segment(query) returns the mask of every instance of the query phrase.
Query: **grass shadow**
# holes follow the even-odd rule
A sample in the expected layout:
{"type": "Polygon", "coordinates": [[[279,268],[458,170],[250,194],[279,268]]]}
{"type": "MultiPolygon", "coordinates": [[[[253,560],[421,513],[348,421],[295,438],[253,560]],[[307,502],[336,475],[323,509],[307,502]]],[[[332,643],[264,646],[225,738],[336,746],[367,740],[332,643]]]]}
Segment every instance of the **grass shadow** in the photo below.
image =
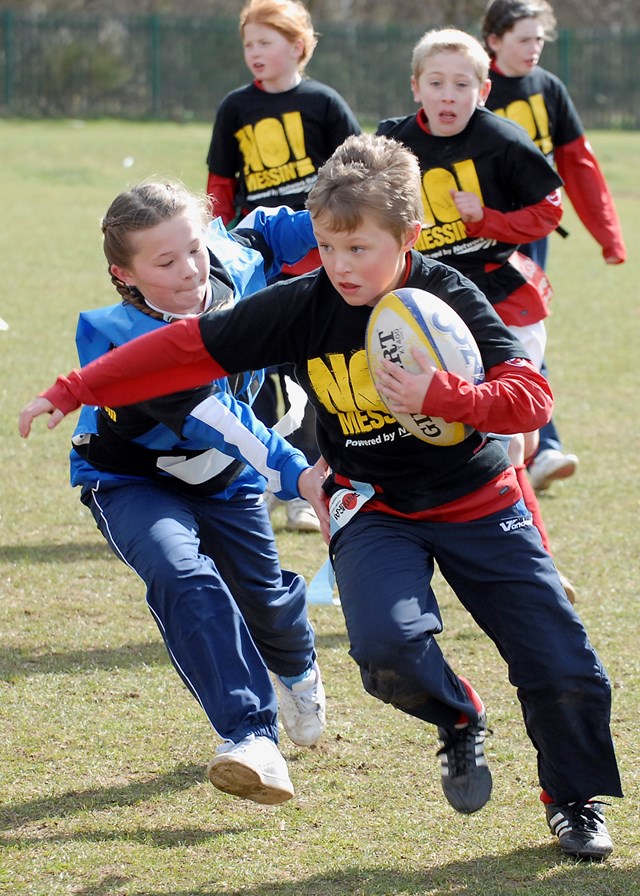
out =
{"type": "MultiPolygon", "coordinates": [[[[56,675],[89,672],[132,669],[141,666],[160,666],[171,665],[162,639],[155,641],[131,642],[115,648],[90,648],[62,651],[41,651],[25,648],[0,648],[0,680],[9,683],[32,676],[47,674],[56,675]]],[[[320,651],[340,647],[348,649],[348,640],[346,634],[316,634],[316,645],[320,651]]]]}
{"type": "Polygon", "coordinates": [[[187,790],[203,780],[203,767],[195,764],[176,765],[168,774],[156,776],[146,781],[135,780],[125,785],[69,791],[60,795],[31,800],[20,803],[6,804],[0,808],[0,830],[10,830],[46,818],[67,816],[76,812],[94,811],[134,805],[171,792],[179,792],[187,790]]]}
{"type": "MultiPolygon", "coordinates": [[[[551,893],[555,896],[604,896],[628,896],[639,892],[640,871],[624,871],[611,866],[601,868],[562,857],[554,846],[519,849],[503,855],[490,855],[468,860],[455,860],[444,865],[417,871],[401,871],[383,866],[353,867],[327,874],[319,873],[308,878],[270,884],[266,882],[237,889],[220,888],[216,883],[187,889],[171,889],[171,896],[397,896],[470,896],[473,892],[486,896],[521,896],[551,893]]],[[[75,896],[111,896],[122,893],[135,892],[136,896],[166,896],[166,890],[139,889],[132,877],[109,872],[94,884],[74,888],[75,896]]]]}
{"type": "Polygon", "coordinates": [[[76,541],[56,544],[49,543],[28,545],[0,545],[0,561],[14,564],[25,563],[70,563],[74,564],[84,561],[97,559],[101,560],[110,559],[117,560],[106,543],[102,540],[80,542],[76,541]]]}
{"type": "Polygon", "coordinates": [[[159,640],[155,642],[128,643],[117,648],[93,648],[76,650],[35,653],[26,649],[16,648],[0,649],[0,679],[10,683],[22,678],[35,675],[77,673],[101,670],[125,669],[140,666],[168,665],[169,661],[163,642],[159,640]]]}

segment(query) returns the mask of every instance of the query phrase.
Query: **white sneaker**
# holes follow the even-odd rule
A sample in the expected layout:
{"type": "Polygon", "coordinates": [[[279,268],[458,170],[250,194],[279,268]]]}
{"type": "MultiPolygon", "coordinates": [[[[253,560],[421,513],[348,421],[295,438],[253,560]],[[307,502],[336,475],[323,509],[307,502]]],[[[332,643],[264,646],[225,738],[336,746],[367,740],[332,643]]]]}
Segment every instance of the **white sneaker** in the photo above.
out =
{"type": "Polygon", "coordinates": [[[207,767],[207,774],[212,785],[223,792],[259,803],[271,805],[282,803],[294,797],[294,789],[289,776],[286,762],[273,741],[266,737],[251,734],[237,743],[227,742],[220,745],[216,750],[216,754],[207,767]]]}
{"type": "Polygon", "coordinates": [[[326,727],[326,698],[318,664],[314,662],[310,675],[306,678],[289,688],[276,675],[276,683],[279,695],[279,705],[281,721],[290,739],[299,746],[314,746],[320,739],[326,727]]]}
{"type": "Polygon", "coordinates": [[[556,449],[547,449],[538,453],[528,468],[531,483],[535,491],[545,491],[554,480],[567,478],[573,475],[577,469],[578,459],[575,454],[566,454],[556,449]]]}
{"type": "Polygon", "coordinates": [[[300,497],[287,502],[287,528],[296,531],[313,531],[320,532],[320,523],[314,510],[310,503],[300,497]]]}

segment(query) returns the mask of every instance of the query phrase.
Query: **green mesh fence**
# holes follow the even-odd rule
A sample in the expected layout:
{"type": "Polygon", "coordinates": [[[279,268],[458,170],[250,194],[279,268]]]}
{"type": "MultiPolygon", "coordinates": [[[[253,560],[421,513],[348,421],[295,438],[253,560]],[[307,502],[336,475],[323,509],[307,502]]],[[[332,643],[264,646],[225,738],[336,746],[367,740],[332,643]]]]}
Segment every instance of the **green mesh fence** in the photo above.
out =
{"type": "MultiPolygon", "coordinates": [[[[248,81],[236,21],[194,17],[45,14],[26,14],[0,11],[0,115],[7,117],[50,117],[147,119],[212,121],[217,105],[228,91],[248,81]]],[[[410,113],[415,109],[409,87],[411,50],[426,27],[317,24],[321,39],[307,74],[335,87],[347,100],[363,124],[375,126],[381,118],[410,113]]],[[[566,83],[587,128],[640,128],[640,33],[611,29],[606,31],[562,31],[557,41],[546,45],[542,63],[566,83]]]]}

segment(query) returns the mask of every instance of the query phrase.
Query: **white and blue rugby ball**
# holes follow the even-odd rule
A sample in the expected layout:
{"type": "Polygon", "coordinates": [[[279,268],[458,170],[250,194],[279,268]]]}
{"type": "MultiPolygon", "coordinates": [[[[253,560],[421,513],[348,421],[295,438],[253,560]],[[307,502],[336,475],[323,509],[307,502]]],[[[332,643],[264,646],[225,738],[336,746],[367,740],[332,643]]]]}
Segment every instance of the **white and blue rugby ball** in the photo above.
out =
{"type": "MultiPolygon", "coordinates": [[[[369,319],[366,335],[366,350],[368,366],[373,378],[384,358],[400,365],[410,373],[419,374],[421,369],[412,352],[413,347],[426,349],[438,369],[454,372],[470,383],[477,384],[484,380],[484,370],[481,356],[473,335],[458,314],[442,300],[427,291],[413,288],[400,288],[384,296],[375,307],[369,319]]],[[[399,423],[411,434],[428,443],[439,446],[455,445],[467,438],[474,430],[470,426],[420,414],[393,414],[399,423]]]]}

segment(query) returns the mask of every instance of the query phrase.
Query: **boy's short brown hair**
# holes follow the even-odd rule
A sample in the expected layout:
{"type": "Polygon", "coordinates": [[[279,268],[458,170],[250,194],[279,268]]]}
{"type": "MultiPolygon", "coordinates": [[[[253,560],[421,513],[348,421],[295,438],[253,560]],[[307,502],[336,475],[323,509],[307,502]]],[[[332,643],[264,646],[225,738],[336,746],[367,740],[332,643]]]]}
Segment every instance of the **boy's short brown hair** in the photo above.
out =
{"type": "Polygon", "coordinates": [[[425,63],[431,56],[441,52],[458,52],[465,56],[472,64],[479,83],[484,83],[488,77],[490,58],[478,40],[471,35],[458,29],[447,28],[430,30],[423,35],[415,46],[412,55],[412,76],[417,80],[423,71],[425,63]]]}
{"type": "Polygon", "coordinates": [[[365,215],[375,218],[381,228],[392,234],[401,243],[414,224],[423,220],[420,167],[417,158],[402,144],[386,137],[362,134],[348,137],[319,170],[317,180],[309,194],[306,205],[313,219],[327,215],[331,229],[337,232],[354,232],[362,222],[365,215]]]}
{"type": "Polygon", "coordinates": [[[296,0],[249,0],[240,13],[240,33],[244,37],[244,29],[247,24],[261,25],[273,28],[281,34],[291,43],[301,39],[303,45],[303,51],[299,61],[299,70],[302,72],[312,56],[317,44],[317,36],[314,30],[310,14],[304,5],[296,0]]]}

